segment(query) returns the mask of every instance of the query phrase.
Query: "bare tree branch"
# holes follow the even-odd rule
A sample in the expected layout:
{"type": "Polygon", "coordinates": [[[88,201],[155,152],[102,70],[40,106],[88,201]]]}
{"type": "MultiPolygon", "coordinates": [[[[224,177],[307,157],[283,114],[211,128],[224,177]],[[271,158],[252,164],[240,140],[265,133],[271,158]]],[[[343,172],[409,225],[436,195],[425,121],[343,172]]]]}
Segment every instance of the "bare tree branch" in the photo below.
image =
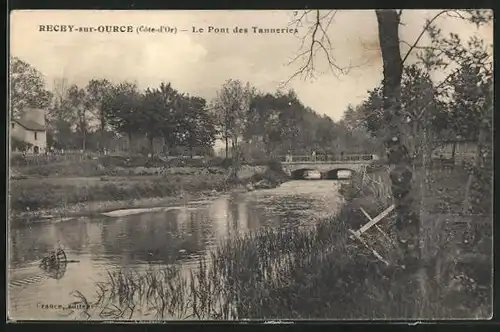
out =
{"type": "MultiPolygon", "coordinates": [[[[315,21],[309,29],[307,34],[302,39],[300,50],[298,55],[291,60],[288,64],[289,66],[300,59],[307,58],[304,65],[303,65],[281,86],[286,86],[291,80],[300,75],[304,75],[307,77],[314,77],[315,64],[314,59],[315,55],[318,51],[322,51],[325,55],[330,69],[334,76],[338,76],[339,71],[342,74],[347,73],[352,66],[346,67],[339,66],[331,54],[333,47],[331,40],[328,34],[328,29],[331,25],[337,12],[336,10],[331,10],[322,15],[319,10],[316,10],[315,17],[315,21]],[[305,42],[310,36],[310,46],[305,50],[303,50],[305,42]]],[[[311,13],[311,10],[307,10],[298,18],[291,22],[297,26],[302,26],[302,21],[307,19],[307,14],[311,13]]]]}
{"type": "Polygon", "coordinates": [[[447,12],[449,11],[447,10],[442,10],[437,14],[430,20],[427,23],[422,30],[420,34],[408,51],[404,57],[402,61],[403,66],[405,62],[408,57],[413,50],[418,44],[425,33],[430,26],[438,17],[447,12]]]}

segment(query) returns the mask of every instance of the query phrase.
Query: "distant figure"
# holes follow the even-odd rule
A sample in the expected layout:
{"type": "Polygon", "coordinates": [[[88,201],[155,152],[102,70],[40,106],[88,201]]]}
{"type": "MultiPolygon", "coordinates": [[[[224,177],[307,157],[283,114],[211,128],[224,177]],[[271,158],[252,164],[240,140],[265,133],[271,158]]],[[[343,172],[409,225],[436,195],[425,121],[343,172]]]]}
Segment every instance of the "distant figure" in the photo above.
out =
{"type": "Polygon", "coordinates": [[[344,160],[344,152],[342,151],[340,155],[341,155],[341,160],[344,160]]]}
{"type": "Polygon", "coordinates": [[[312,155],[312,161],[315,162],[316,160],[316,152],[317,151],[313,150],[312,155]]]}
{"type": "Polygon", "coordinates": [[[291,152],[289,149],[288,152],[286,156],[286,162],[292,162],[292,157],[291,152]]]}

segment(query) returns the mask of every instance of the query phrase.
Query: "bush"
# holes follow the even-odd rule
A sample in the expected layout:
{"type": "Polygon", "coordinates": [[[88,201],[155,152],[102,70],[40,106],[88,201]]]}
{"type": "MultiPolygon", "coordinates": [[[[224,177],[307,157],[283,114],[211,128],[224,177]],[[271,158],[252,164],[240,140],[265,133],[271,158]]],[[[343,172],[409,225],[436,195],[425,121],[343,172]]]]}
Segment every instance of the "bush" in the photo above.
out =
{"type": "Polygon", "coordinates": [[[266,162],[266,163],[269,170],[279,173],[284,173],[282,164],[279,160],[273,159],[270,160],[266,162]]]}
{"type": "Polygon", "coordinates": [[[12,151],[16,151],[24,152],[28,151],[32,146],[33,148],[33,144],[26,142],[15,137],[11,137],[11,147],[12,151]]]}
{"type": "Polygon", "coordinates": [[[128,157],[124,156],[105,155],[99,157],[99,164],[100,164],[105,167],[127,167],[128,165],[128,157]]]}

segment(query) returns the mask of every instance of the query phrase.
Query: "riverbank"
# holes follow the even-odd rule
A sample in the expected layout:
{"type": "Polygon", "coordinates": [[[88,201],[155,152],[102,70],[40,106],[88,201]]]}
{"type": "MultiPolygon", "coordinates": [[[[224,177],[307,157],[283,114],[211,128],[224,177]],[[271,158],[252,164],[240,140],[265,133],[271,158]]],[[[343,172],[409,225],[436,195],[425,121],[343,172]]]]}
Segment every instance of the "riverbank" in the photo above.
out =
{"type": "Polygon", "coordinates": [[[78,177],[27,178],[10,181],[10,205],[11,209],[10,222],[13,227],[29,224],[34,222],[91,215],[117,209],[132,208],[144,208],[157,206],[168,203],[182,202],[188,200],[216,195],[233,190],[250,190],[275,187],[287,180],[285,176],[279,172],[268,167],[256,169],[245,166],[240,173],[240,177],[236,179],[229,178],[229,173],[223,169],[197,169],[161,175],[78,177]]]}
{"type": "MultiPolygon", "coordinates": [[[[435,233],[444,235],[437,244],[435,279],[394,264],[386,266],[360,243],[349,238],[349,229],[355,229],[368,221],[358,207],[363,206],[373,217],[391,202],[387,190],[387,174],[371,174],[372,180],[380,185],[367,186],[363,191],[347,186],[342,191],[353,194],[337,215],[318,221],[314,227],[264,228],[247,235],[236,236],[220,244],[200,266],[186,279],[176,267],[139,272],[118,271],[110,274],[108,281],[99,285],[100,300],[110,303],[100,302],[95,305],[107,313],[107,318],[119,319],[132,314],[129,308],[142,307],[141,301],[161,300],[161,305],[149,307],[159,318],[236,319],[437,319],[488,319],[491,314],[492,271],[491,256],[491,235],[484,231],[481,238],[472,242],[464,242],[464,233],[444,223],[435,233]],[[475,255],[472,260],[463,261],[469,248],[475,255]],[[423,294],[419,288],[411,286],[420,283],[428,293],[423,294]],[[116,296],[126,300],[120,303],[116,301],[116,296]],[[378,202],[370,205],[366,202],[378,202]],[[151,296],[140,296],[147,293],[151,296]]],[[[443,201],[436,202],[437,209],[443,202],[451,204],[456,198],[463,174],[458,171],[453,173],[435,172],[432,177],[439,180],[435,190],[440,190],[443,201]]],[[[390,230],[393,219],[389,217],[377,225],[393,239],[390,230]]],[[[377,248],[385,257],[391,251],[390,243],[382,241],[381,249],[377,248]]],[[[366,240],[381,240],[376,231],[366,235],[366,240]]],[[[99,314],[90,312],[91,318],[100,319],[99,314]]]]}

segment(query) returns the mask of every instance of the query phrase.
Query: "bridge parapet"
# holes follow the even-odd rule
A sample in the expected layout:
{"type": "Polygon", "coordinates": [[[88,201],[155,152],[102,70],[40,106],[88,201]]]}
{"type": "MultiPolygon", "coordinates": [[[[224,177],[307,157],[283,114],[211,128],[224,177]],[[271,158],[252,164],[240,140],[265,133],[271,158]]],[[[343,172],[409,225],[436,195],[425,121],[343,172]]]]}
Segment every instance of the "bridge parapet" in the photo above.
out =
{"type": "Polygon", "coordinates": [[[326,155],[322,154],[320,155],[290,155],[280,156],[279,158],[282,163],[368,163],[368,162],[377,160],[380,158],[376,155],[372,154],[362,154],[348,155],[344,155],[340,157],[337,155],[326,155]]]}

